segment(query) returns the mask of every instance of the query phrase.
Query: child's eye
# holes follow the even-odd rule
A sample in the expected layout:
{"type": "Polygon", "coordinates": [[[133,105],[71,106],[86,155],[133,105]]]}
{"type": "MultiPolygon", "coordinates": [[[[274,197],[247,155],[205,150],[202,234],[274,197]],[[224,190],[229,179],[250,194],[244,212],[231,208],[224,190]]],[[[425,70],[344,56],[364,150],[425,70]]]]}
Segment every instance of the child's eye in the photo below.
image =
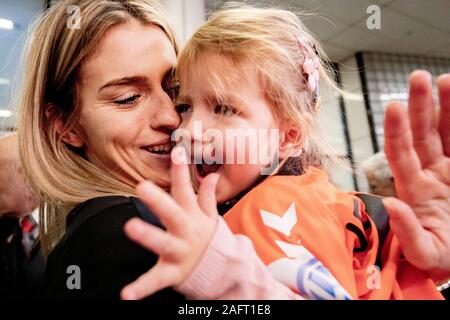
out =
{"type": "Polygon", "coordinates": [[[216,105],[214,109],[214,113],[226,116],[233,116],[239,113],[239,111],[235,108],[231,106],[227,105],[216,105]]]}
{"type": "Polygon", "coordinates": [[[136,94],[134,95],[133,95],[121,100],[117,100],[113,102],[119,105],[134,105],[141,96],[142,95],[136,94]]]}
{"type": "Polygon", "coordinates": [[[188,104],[177,104],[175,107],[178,114],[180,114],[188,112],[191,108],[192,107],[188,104]]]}

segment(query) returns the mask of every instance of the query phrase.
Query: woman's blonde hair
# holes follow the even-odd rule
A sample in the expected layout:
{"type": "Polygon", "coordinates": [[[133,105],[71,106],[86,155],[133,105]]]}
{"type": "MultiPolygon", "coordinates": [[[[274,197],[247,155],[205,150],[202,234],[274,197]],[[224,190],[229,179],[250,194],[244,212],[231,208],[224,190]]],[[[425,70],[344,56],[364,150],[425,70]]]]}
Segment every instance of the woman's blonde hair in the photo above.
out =
{"type": "MultiPolygon", "coordinates": [[[[255,68],[262,91],[273,107],[273,114],[278,120],[294,122],[301,128],[302,136],[298,136],[298,147],[304,149],[303,166],[316,165],[325,158],[333,158],[336,153],[328,142],[318,124],[317,115],[320,108],[320,100],[317,95],[318,91],[312,92],[306,88],[308,80],[302,70],[305,57],[302,47],[310,58],[319,58],[320,63],[318,67],[321,88],[326,86],[334,91],[338,89],[331,75],[332,69],[328,59],[321,48],[320,44],[302,23],[298,15],[286,10],[271,8],[258,8],[234,2],[226,4],[224,8],[212,14],[206,22],[195,33],[179,55],[177,70],[180,80],[185,80],[197,70],[206,70],[205,81],[211,81],[219,98],[228,76],[224,74],[217,74],[207,64],[206,54],[214,54],[226,59],[238,68],[250,65],[255,68]]],[[[296,149],[291,151],[295,155],[300,150],[296,149]]]]}
{"type": "MultiPolygon", "coordinates": [[[[117,194],[122,195],[134,195],[134,188],[114,178],[112,174],[88,161],[82,154],[64,143],[61,138],[76,127],[80,111],[80,98],[78,94],[78,84],[81,66],[94,52],[103,35],[112,27],[134,19],[145,25],[150,24],[159,26],[166,34],[177,52],[176,39],[166,16],[160,4],[152,0],[66,0],[49,9],[37,22],[30,35],[25,53],[24,70],[18,107],[20,115],[18,127],[20,159],[26,178],[41,200],[41,235],[44,245],[44,251],[48,252],[59,240],[64,233],[66,215],[61,212],[65,207],[69,208],[77,204],[93,198],[117,194]],[[79,11],[81,19],[79,25],[69,27],[68,20],[74,8],[79,11]],[[64,127],[59,134],[55,127],[56,120],[62,120],[64,127]]],[[[158,184],[158,177],[153,177],[158,184]]]]}

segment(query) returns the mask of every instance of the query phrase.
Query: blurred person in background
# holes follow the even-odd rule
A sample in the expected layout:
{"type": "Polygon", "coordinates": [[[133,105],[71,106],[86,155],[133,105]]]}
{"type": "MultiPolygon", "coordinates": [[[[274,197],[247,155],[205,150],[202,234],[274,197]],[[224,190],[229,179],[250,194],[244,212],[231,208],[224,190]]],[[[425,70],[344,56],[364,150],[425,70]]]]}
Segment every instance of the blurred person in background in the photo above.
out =
{"type": "Polygon", "coordinates": [[[369,184],[371,194],[387,197],[395,197],[396,195],[394,181],[391,169],[390,168],[386,156],[384,152],[380,152],[373,155],[367,159],[362,164],[362,170],[365,174],[369,184]]]}
{"type": "Polygon", "coordinates": [[[44,266],[44,260],[39,250],[38,228],[37,223],[38,217],[36,213],[32,215],[33,210],[37,209],[38,203],[37,198],[25,180],[19,165],[17,145],[17,135],[13,134],[0,138],[0,298],[15,298],[26,297],[29,292],[43,272],[44,266]]]}

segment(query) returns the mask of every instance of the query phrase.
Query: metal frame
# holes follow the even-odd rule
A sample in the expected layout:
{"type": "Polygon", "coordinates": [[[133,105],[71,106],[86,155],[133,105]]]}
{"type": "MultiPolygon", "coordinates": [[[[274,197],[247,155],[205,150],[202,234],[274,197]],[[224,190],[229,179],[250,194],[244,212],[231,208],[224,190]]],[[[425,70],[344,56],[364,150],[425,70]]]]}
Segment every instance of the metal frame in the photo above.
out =
{"type": "Polygon", "coordinates": [[[360,77],[366,112],[367,117],[369,125],[370,133],[372,144],[373,153],[379,152],[380,150],[375,129],[375,126],[372,113],[372,109],[370,104],[369,95],[366,76],[365,71],[365,66],[363,54],[362,52],[357,52],[355,55],[357,62],[358,70],[360,77]]]}
{"type": "MultiPolygon", "coordinates": [[[[342,95],[339,95],[339,103],[341,118],[343,125],[344,135],[346,143],[346,149],[347,157],[350,163],[352,171],[352,178],[354,186],[354,190],[358,191],[359,187],[357,178],[356,173],[354,169],[355,165],[353,153],[353,149],[352,145],[349,131],[348,126],[347,114],[346,112],[344,99],[342,95]]],[[[333,63],[332,66],[334,70],[334,74],[335,80],[339,88],[342,89],[342,83],[339,66],[337,63],[333,63]]]]}

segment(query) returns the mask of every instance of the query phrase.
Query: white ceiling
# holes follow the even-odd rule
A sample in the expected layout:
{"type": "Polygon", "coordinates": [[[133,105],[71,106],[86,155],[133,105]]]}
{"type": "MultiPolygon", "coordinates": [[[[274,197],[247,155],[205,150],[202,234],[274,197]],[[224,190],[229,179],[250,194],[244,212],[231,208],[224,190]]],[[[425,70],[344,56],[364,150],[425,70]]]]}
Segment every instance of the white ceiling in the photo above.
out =
{"type": "MultiPolygon", "coordinates": [[[[306,17],[304,22],[311,31],[321,40],[326,52],[333,60],[338,62],[359,51],[376,51],[450,57],[450,0],[282,0],[278,1],[262,0],[250,2],[257,5],[272,6],[272,5],[297,11],[303,10],[309,13],[317,13],[317,15],[306,17]],[[369,30],[366,26],[366,21],[369,16],[366,12],[368,5],[378,4],[381,9],[381,30],[369,30]]],[[[216,0],[206,0],[207,12],[219,8],[226,1],[216,0]]]]}
{"type": "Polygon", "coordinates": [[[10,108],[12,84],[17,77],[18,66],[29,24],[41,13],[44,6],[44,0],[0,0],[0,18],[5,19],[12,20],[14,24],[13,30],[0,29],[0,128],[9,124],[9,118],[2,116],[5,110],[10,108]]]}
{"type": "MultiPolygon", "coordinates": [[[[450,57],[450,0],[278,0],[260,0],[252,2],[258,5],[270,5],[300,11],[313,12],[318,14],[306,18],[304,22],[317,37],[321,40],[326,51],[334,61],[341,61],[359,51],[376,51],[417,54],[435,56],[450,57]],[[366,26],[367,12],[367,6],[377,3],[381,8],[381,30],[368,30],[366,26]]],[[[5,78],[13,84],[16,73],[20,54],[28,25],[41,11],[44,6],[44,0],[0,0],[0,17],[12,20],[15,24],[14,30],[10,31],[0,29],[0,109],[5,108],[10,102],[11,85],[5,82],[5,78]]],[[[223,0],[205,0],[207,12],[219,7],[226,1],[223,0]]]]}

